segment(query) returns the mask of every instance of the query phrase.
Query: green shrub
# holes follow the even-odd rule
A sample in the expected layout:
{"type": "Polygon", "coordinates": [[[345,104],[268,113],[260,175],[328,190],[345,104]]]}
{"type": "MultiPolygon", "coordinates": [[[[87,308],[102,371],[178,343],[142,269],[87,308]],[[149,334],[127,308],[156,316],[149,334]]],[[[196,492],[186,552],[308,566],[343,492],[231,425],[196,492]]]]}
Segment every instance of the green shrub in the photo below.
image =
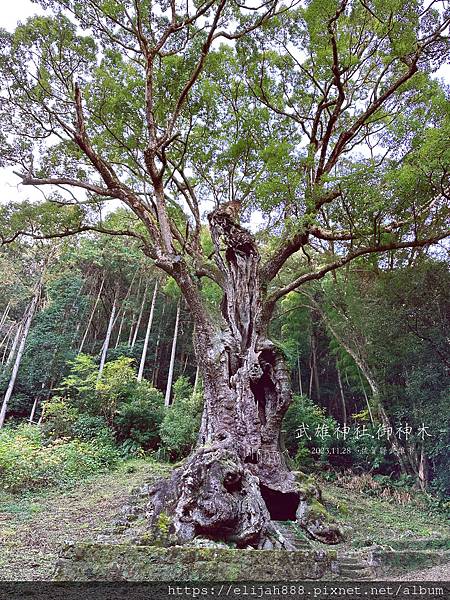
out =
{"type": "Polygon", "coordinates": [[[283,421],[282,428],[284,432],[284,444],[289,454],[294,460],[294,466],[303,470],[310,468],[314,465],[314,459],[327,460],[329,456],[325,452],[311,453],[312,449],[325,450],[333,445],[336,439],[335,434],[337,423],[332,417],[326,416],[324,410],[306,396],[296,395],[287,411],[283,421]]]}
{"type": "Polygon", "coordinates": [[[196,442],[200,425],[203,406],[203,394],[199,391],[193,394],[193,389],[186,378],[180,377],[174,385],[174,397],[172,405],[167,408],[160,430],[160,435],[164,448],[169,454],[171,460],[177,460],[188,455],[196,442]]]}
{"type": "Polygon", "coordinates": [[[136,382],[132,399],[121,403],[118,407],[114,416],[113,421],[114,428],[119,442],[123,442],[129,440],[146,450],[154,449],[159,444],[159,429],[164,416],[164,400],[161,392],[151,387],[150,383],[146,381],[136,382]]]}
{"type": "Polygon", "coordinates": [[[352,464],[352,468],[363,473],[370,472],[378,472],[389,473],[395,471],[396,467],[396,462],[389,449],[386,438],[377,436],[377,426],[368,425],[362,425],[354,426],[353,424],[344,445],[349,448],[352,464]]]}
{"type": "Polygon", "coordinates": [[[114,445],[115,441],[113,432],[107,425],[106,421],[103,417],[84,414],[80,414],[72,426],[72,432],[73,436],[83,441],[90,441],[94,440],[103,445],[114,445]]]}
{"type": "Polygon", "coordinates": [[[130,401],[136,396],[138,384],[134,367],[134,359],[127,357],[122,357],[106,363],[100,379],[98,379],[98,368],[92,356],[80,354],[71,363],[71,370],[69,376],[64,379],[62,389],[70,399],[70,403],[81,412],[95,416],[101,416],[105,418],[107,423],[111,423],[115,413],[120,403],[130,401]]]}
{"type": "Polygon", "coordinates": [[[0,488],[13,492],[35,490],[51,486],[63,486],[72,485],[87,476],[109,470],[116,464],[119,458],[117,450],[111,445],[103,445],[96,442],[84,442],[80,440],[56,439],[46,444],[41,431],[36,427],[28,424],[14,428],[4,428],[0,433],[0,488]]]}
{"type": "Polygon", "coordinates": [[[56,439],[68,437],[72,437],[73,433],[73,424],[80,418],[80,414],[77,408],[71,406],[67,400],[58,396],[54,396],[43,404],[42,432],[45,438],[52,439],[56,439]]]}
{"type": "Polygon", "coordinates": [[[68,398],[67,402],[76,408],[84,416],[77,420],[72,429],[75,436],[88,440],[94,437],[102,439],[110,437],[107,427],[113,428],[117,441],[121,444],[123,452],[135,454],[140,448],[147,450],[155,448],[159,442],[159,428],[164,415],[162,394],[146,381],[137,382],[133,358],[122,356],[106,363],[100,379],[98,379],[98,368],[93,358],[86,355],[79,355],[72,363],[71,372],[62,384],[68,398]],[[122,445],[127,440],[129,440],[128,448],[122,445]]]}

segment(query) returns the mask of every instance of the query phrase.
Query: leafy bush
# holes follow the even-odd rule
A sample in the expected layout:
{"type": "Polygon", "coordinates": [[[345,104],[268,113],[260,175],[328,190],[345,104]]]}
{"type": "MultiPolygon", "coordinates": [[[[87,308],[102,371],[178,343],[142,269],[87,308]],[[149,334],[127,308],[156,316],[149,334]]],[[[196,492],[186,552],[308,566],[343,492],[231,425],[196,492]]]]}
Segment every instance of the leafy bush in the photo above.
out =
{"type": "Polygon", "coordinates": [[[177,460],[188,455],[196,442],[200,426],[203,403],[202,391],[193,393],[193,389],[186,377],[181,377],[174,383],[174,397],[172,405],[167,409],[160,430],[160,434],[164,447],[169,453],[171,460],[177,460]]]}
{"type": "Polygon", "coordinates": [[[118,407],[114,416],[113,421],[114,428],[116,432],[118,441],[130,440],[146,450],[153,449],[159,444],[159,428],[163,420],[164,414],[164,400],[162,394],[145,381],[135,383],[134,390],[132,399],[121,403],[118,407]]]}
{"type": "Polygon", "coordinates": [[[358,426],[352,426],[344,445],[349,448],[352,462],[352,469],[362,472],[379,472],[388,473],[392,472],[396,469],[395,460],[390,452],[386,438],[377,436],[377,426],[367,425],[363,424],[358,426]]]}
{"type": "Polygon", "coordinates": [[[117,463],[119,456],[116,449],[110,445],[104,445],[94,442],[85,442],[75,439],[71,440],[63,439],[52,440],[47,446],[39,428],[27,424],[15,428],[4,428],[0,433],[0,488],[14,492],[39,489],[50,486],[61,486],[72,485],[87,476],[109,470],[117,463]]]}
{"type": "Polygon", "coordinates": [[[103,445],[113,445],[115,442],[113,431],[108,427],[104,418],[99,416],[93,416],[85,414],[80,414],[72,426],[72,432],[73,436],[83,441],[90,441],[94,440],[103,445]]]}
{"type": "Polygon", "coordinates": [[[80,418],[80,414],[76,407],[70,405],[65,399],[58,396],[55,396],[44,403],[43,407],[42,432],[45,438],[52,439],[56,439],[68,437],[72,437],[73,433],[73,424],[80,418]]]}
{"type": "Polygon", "coordinates": [[[107,423],[111,423],[118,406],[122,402],[130,401],[135,397],[138,384],[132,358],[122,357],[106,363],[100,379],[98,379],[98,368],[92,356],[81,354],[72,362],[70,374],[64,379],[62,387],[66,395],[71,399],[71,403],[81,412],[96,416],[101,416],[105,418],[107,423]]]}
{"type": "MultiPolygon", "coordinates": [[[[294,460],[294,465],[298,468],[305,469],[312,468],[314,461],[311,452],[312,448],[327,449],[335,442],[334,433],[337,427],[336,421],[331,417],[326,416],[324,410],[306,396],[296,395],[285,416],[282,427],[285,435],[284,440],[285,446],[289,454],[294,460]]],[[[327,453],[319,453],[314,456],[323,460],[328,458],[327,453]]]]}

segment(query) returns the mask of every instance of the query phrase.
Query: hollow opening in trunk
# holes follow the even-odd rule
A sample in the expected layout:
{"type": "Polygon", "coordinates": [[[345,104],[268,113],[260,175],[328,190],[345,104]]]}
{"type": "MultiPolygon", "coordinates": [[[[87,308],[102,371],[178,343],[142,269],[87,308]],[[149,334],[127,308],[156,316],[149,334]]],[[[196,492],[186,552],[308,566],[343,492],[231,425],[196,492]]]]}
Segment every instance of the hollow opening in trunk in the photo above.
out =
{"type": "Polygon", "coordinates": [[[272,520],[283,521],[292,520],[292,521],[296,520],[296,513],[299,503],[299,497],[297,493],[293,492],[284,493],[270,488],[260,483],[260,488],[261,494],[268,510],[272,520]]]}

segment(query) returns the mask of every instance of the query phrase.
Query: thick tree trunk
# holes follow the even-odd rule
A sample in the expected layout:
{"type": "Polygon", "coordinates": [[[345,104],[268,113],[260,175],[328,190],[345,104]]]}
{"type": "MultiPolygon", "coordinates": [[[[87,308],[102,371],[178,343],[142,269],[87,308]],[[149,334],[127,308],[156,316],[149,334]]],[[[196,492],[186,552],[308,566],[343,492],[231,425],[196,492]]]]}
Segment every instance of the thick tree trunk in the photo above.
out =
{"type": "Polygon", "coordinates": [[[337,543],[341,538],[341,531],[333,524],[325,523],[323,517],[310,510],[305,493],[300,488],[287,466],[281,451],[280,434],[282,419],[291,401],[291,388],[288,371],[282,354],[267,337],[263,314],[262,296],[259,278],[259,257],[252,235],[235,222],[225,210],[218,209],[209,216],[218,265],[223,275],[224,296],[221,307],[224,322],[212,333],[196,321],[194,344],[204,388],[204,408],[197,448],[184,467],[178,469],[170,480],[157,484],[151,493],[150,514],[152,523],[156,525],[162,512],[171,515],[171,532],[176,541],[187,542],[198,536],[230,541],[241,547],[270,548],[289,548],[290,544],[283,539],[274,522],[280,520],[296,520],[316,539],[329,543],[337,543]]]}

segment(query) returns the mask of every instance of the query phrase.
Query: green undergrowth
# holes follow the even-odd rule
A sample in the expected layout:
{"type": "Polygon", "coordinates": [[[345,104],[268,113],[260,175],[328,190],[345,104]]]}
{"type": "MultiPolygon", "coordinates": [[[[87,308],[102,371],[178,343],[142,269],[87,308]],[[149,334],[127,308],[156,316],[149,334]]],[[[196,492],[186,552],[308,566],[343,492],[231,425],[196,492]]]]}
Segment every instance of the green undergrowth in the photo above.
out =
{"type": "Polygon", "coordinates": [[[401,503],[394,497],[375,496],[366,492],[347,488],[341,485],[318,479],[319,484],[323,491],[324,502],[327,509],[336,519],[344,529],[346,536],[345,546],[361,547],[373,545],[389,545],[389,541],[402,540],[405,545],[409,539],[413,548],[417,539],[422,538],[429,538],[450,539],[450,527],[448,523],[448,516],[444,510],[439,511],[429,496],[419,492],[412,493],[401,503]]]}

